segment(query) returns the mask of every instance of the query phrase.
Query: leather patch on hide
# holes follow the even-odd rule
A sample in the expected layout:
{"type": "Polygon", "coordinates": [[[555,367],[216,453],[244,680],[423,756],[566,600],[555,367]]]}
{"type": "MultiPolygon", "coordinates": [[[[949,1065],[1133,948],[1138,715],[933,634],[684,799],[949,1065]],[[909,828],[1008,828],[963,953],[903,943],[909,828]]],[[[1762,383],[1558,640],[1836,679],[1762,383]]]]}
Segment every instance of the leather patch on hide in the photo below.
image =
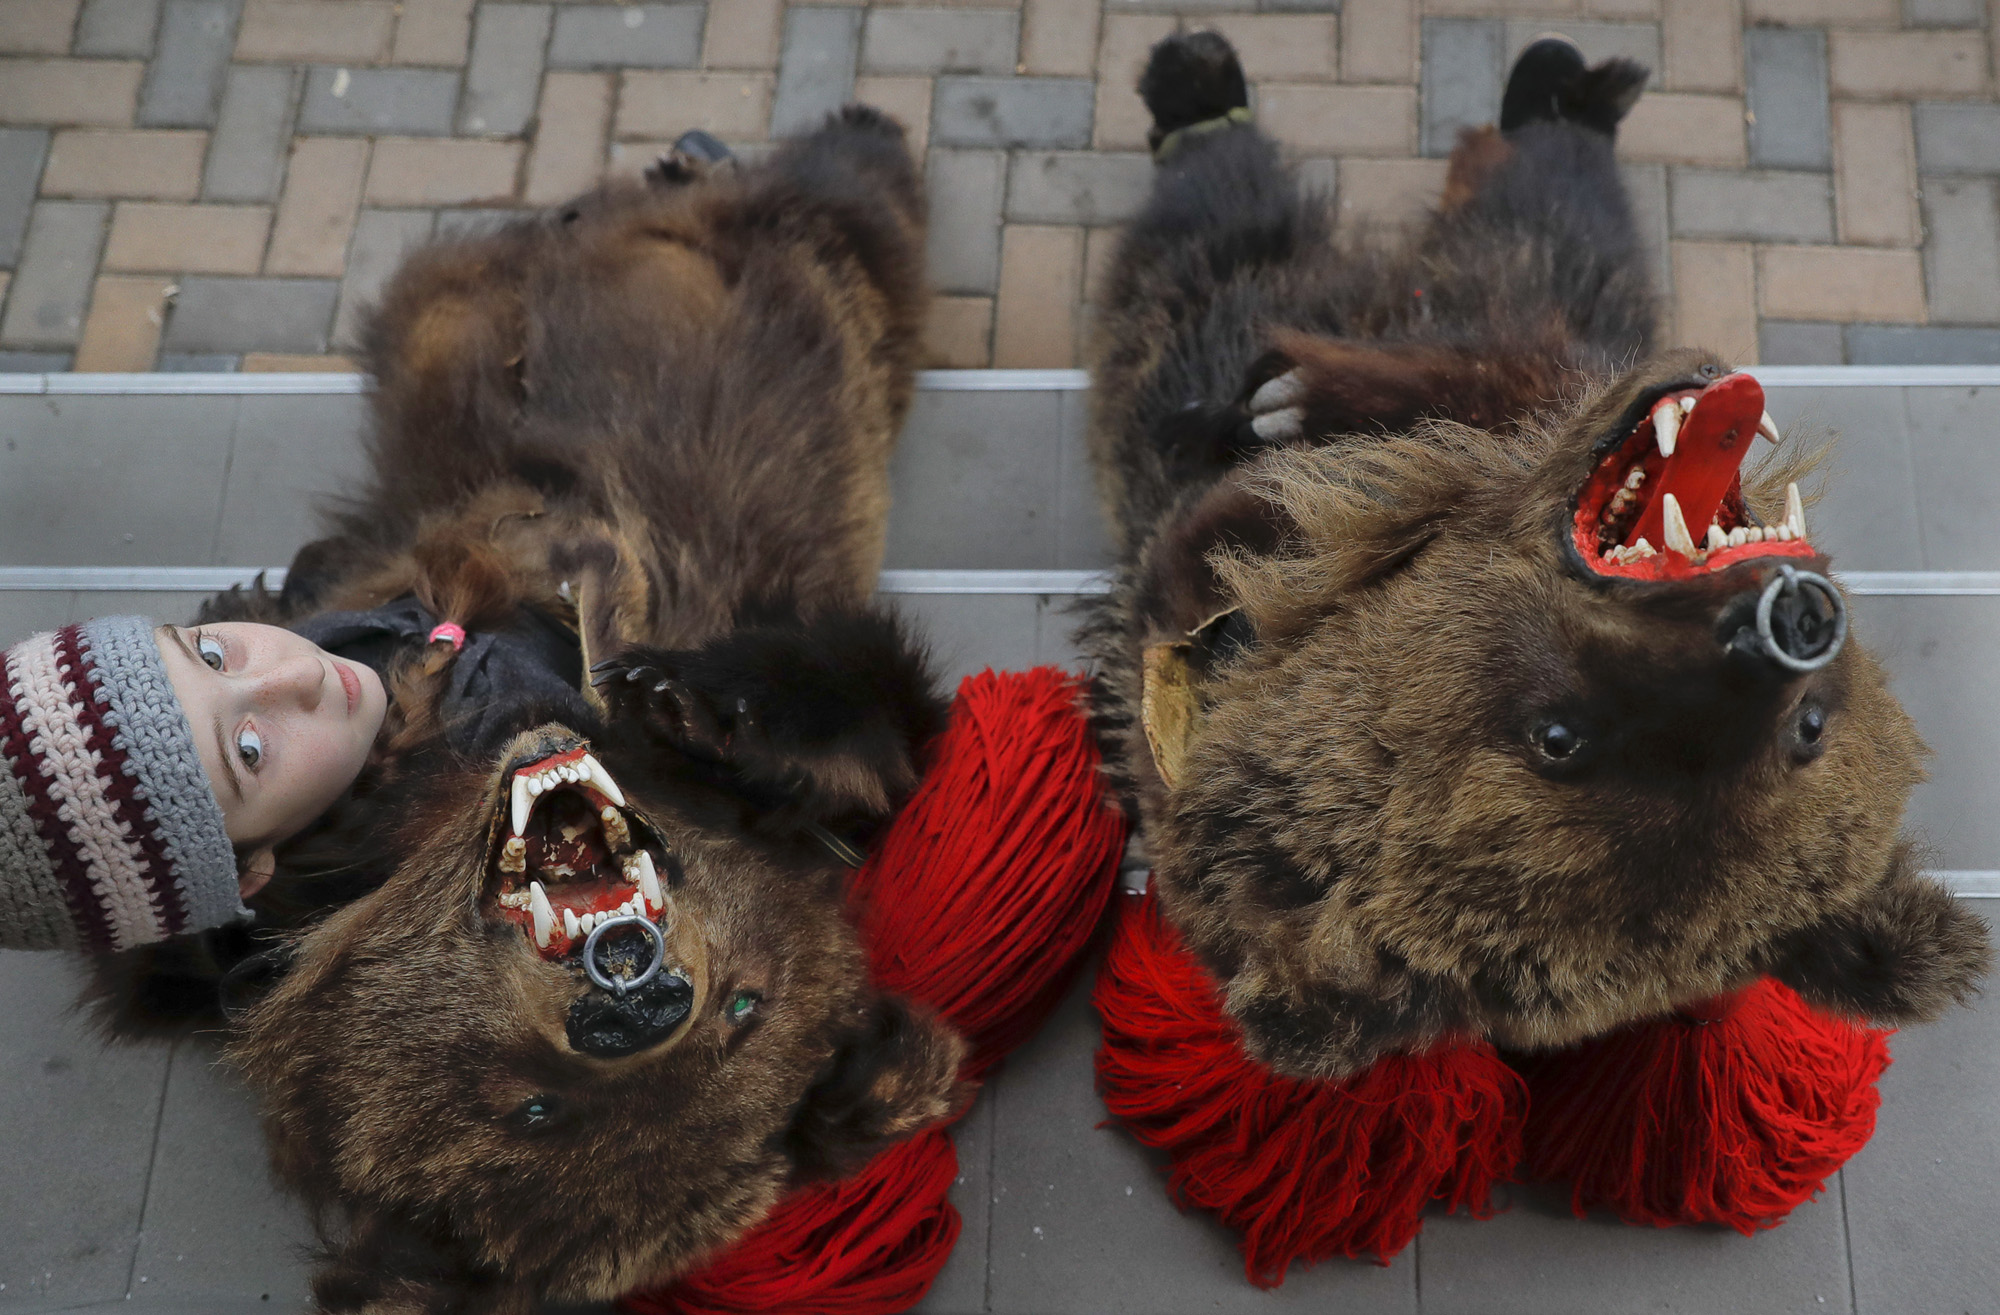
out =
{"type": "Polygon", "coordinates": [[[1142,668],[1141,721],[1157,774],[1169,789],[1176,788],[1184,775],[1186,760],[1204,717],[1200,686],[1216,662],[1235,656],[1255,640],[1239,610],[1229,609],[1212,616],[1187,632],[1186,639],[1155,644],[1144,650],[1142,668]]]}
{"type": "Polygon", "coordinates": [[[1181,780],[1187,754],[1199,720],[1199,702],[1190,657],[1193,645],[1185,640],[1152,645],[1144,651],[1141,720],[1156,771],[1168,789],[1176,788],[1181,780]]]}

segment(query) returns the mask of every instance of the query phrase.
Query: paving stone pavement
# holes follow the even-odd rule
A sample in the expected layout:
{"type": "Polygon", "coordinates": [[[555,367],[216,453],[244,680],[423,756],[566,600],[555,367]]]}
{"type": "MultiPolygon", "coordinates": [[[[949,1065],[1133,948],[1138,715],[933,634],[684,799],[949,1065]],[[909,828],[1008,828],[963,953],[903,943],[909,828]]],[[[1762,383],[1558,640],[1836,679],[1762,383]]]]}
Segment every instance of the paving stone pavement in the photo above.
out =
{"type": "Polygon", "coordinates": [[[1146,115],[1131,87],[1150,44],[1178,28],[1216,27],[1242,52],[1261,118],[1352,224],[1404,219],[1435,198],[1457,128],[1492,116],[1509,59],[1539,33],[1566,32],[1594,58],[1627,55],[1654,69],[1619,147],[1666,292],[1669,339],[1706,344],[1748,363],[2000,362],[2000,0],[1198,0],[934,0],[934,4],[751,0],[669,3],[501,3],[496,0],[0,0],[0,369],[341,368],[361,313],[408,245],[561,199],[607,173],[635,173],[686,127],[706,127],[748,156],[859,97],[902,119],[927,161],[935,219],[929,365],[1067,368],[1085,354],[1093,281],[1147,188],[1146,115]]]}

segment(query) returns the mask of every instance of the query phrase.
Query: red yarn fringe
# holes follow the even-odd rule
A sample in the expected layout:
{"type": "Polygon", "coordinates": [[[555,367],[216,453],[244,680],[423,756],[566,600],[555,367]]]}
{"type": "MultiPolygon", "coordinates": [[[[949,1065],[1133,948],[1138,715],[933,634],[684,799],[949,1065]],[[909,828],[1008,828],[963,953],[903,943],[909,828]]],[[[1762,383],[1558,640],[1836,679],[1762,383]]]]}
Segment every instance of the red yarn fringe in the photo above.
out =
{"type": "Polygon", "coordinates": [[[871,975],[880,986],[931,1006],[958,1028],[972,1046],[965,1077],[980,1078],[1039,1027],[1071,984],[1109,899],[1126,829],[1123,815],[1107,804],[1096,745],[1079,708],[1079,681],[1046,666],[1022,674],[983,673],[962,681],[949,724],[923,782],[851,884],[853,907],[870,952],[871,975]]]}
{"type": "MultiPolygon", "coordinates": [[[[872,980],[938,1011],[968,1038],[967,1079],[980,1079],[1042,1022],[1073,977],[1110,894],[1126,825],[1107,804],[1095,745],[1078,705],[1078,682],[1051,667],[1015,674],[983,673],[963,680],[925,779],[851,883],[852,907],[869,950],[872,980]]],[[[881,1152],[853,1178],[792,1193],[762,1224],[709,1264],[670,1287],[630,1294],[618,1304],[633,1315],[750,1315],[763,1312],[890,1315],[921,1301],[949,1254],[961,1222],[947,1195],[958,1165],[950,1137],[936,1128],[881,1152]]]]}
{"type": "Polygon", "coordinates": [[[1485,1042],[1448,1046],[1421,1055],[1386,1057],[1357,1077],[1341,1081],[1299,1080],[1275,1074],[1246,1055],[1237,1027],[1220,1008],[1215,985],[1159,913],[1154,895],[1121,901],[1094,997],[1104,1025],[1096,1072],[1108,1110],[1140,1141],[1170,1154],[1170,1190],[1180,1205],[1208,1209],[1240,1234],[1247,1277],[1260,1288],[1278,1286],[1291,1262],[1369,1255],[1385,1262],[1418,1234],[1423,1209],[1432,1201],[1489,1215],[1492,1186],[1508,1178],[1518,1161],[1526,1091],[1520,1080],[1485,1042]]]}
{"type": "Polygon", "coordinates": [[[1890,1061],[1884,1032],[1812,1010],[1787,986],[1765,979],[1738,994],[1671,1018],[1634,1025],[1568,1050],[1523,1061],[1534,1099],[1526,1131],[1526,1174],[1536,1179],[1573,1181],[1572,1207],[1578,1215],[1602,1206],[1630,1222],[1660,1226],[1720,1223],[1747,1234],[1779,1223],[1870,1139],[1879,1102],[1875,1083],[1890,1061]]]}
{"type": "Polygon", "coordinates": [[[947,1132],[933,1128],[883,1151],[855,1178],[796,1191],[766,1221],[709,1264],[666,1291],[629,1295],[620,1303],[622,1310],[650,1315],[746,1315],[763,1312],[823,1311],[831,1315],[870,1315],[907,1310],[923,1298],[958,1238],[962,1221],[945,1196],[958,1171],[955,1150],[947,1132]]]}

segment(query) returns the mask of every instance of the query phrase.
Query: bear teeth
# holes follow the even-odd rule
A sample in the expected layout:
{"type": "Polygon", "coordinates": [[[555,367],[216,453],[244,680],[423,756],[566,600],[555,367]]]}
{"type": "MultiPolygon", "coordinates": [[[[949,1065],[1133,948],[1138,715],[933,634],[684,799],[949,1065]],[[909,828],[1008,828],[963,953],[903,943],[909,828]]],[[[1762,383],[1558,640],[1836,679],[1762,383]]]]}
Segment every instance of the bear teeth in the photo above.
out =
{"type": "Polygon", "coordinates": [[[560,756],[517,770],[512,778],[510,792],[512,835],[525,835],[535,802],[540,796],[560,785],[569,784],[583,785],[595,790],[613,805],[622,808],[626,803],[623,793],[601,763],[588,753],[581,753],[576,759],[560,756]]]}
{"type": "Polygon", "coordinates": [[[640,849],[626,861],[624,872],[626,879],[639,887],[645,910],[666,908],[655,866],[648,852],[640,849]]]}
{"type": "Polygon", "coordinates": [[[1675,450],[1682,413],[1674,398],[1667,398],[1662,400],[1653,410],[1652,415],[1657,450],[1662,457],[1671,457],[1675,450]]]}
{"type": "Polygon", "coordinates": [[[539,881],[534,881],[530,883],[530,908],[533,918],[533,932],[538,947],[546,948],[553,932],[554,924],[554,913],[545,889],[539,881]]]}
{"type": "Polygon", "coordinates": [[[1692,560],[1696,555],[1696,547],[1678,500],[1674,494],[1666,492],[1663,496],[1663,520],[1666,545],[1673,551],[1692,560]]]}

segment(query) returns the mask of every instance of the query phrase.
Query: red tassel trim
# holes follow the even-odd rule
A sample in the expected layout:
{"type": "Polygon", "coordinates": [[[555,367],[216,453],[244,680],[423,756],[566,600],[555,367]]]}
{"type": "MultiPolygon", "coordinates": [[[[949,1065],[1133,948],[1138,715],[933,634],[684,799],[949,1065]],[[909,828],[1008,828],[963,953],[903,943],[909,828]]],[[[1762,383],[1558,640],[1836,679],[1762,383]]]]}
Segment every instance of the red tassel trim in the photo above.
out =
{"type": "Polygon", "coordinates": [[[884,1150],[854,1178],[794,1192],[766,1221],[701,1270],[668,1289],[625,1297],[619,1307],[636,1315],[747,1315],[754,1312],[810,1312],[828,1315],[870,1315],[907,1310],[923,1298],[958,1238],[962,1221],[945,1196],[958,1171],[955,1150],[946,1132],[934,1128],[884,1150]]]}
{"type": "MultiPolygon", "coordinates": [[[[966,1077],[980,1078],[1038,1026],[1072,979],[1108,900],[1124,843],[1125,821],[1107,802],[1095,744],[1078,706],[1076,680],[1050,667],[1019,674],[984,673],[964,680],[924,780],[850,885],[854,914],[869,948],[872,980],[935,1009],[969,1038],[966,1077]]],[[[914,1305],[927,1293],[959,1234],[960,1218],[946,1196],[956,1175],[956,1152],[944,1130],[933,1129],[883,1151],[853,1178],[787,1196],[764,1222],[717,1258],[670,1287],[627,1295],[618,1305],[634,1315],[813,1315],[889,1315],[914,1305]]]]}
{"type": "Polygon", "coordinates": [[[961,682],[948,729],[938,742],[927,776],[849,887],[858,923],[869,946],[872,978],[882,987],[925,1003],[948,1019],[972,1044],[965,1076],[980,1079],[1042,1023],[1072,982],[1109,899],[1126,832],[1124,817],[1107,803],[1095,742],[1079,708],[1079,682],[1046,666],[1021,674],[983,673],[961,682]]]}
{"type": "Polygon", "coordinates": [[[1291,1262],[1369,1255],[1385,1262],[1420,1232],[1423,1209],[1434,1200],[1486,1216],[1494,1183],[1508,1179],[1519,1159],[1525,1085],[1485,1042],[1441,1047],[1421,1055],[1386,1057],[1355,1078],[1339,1081],[1299,1080],[1275,1074],[1246,1055],[1235,1023],[1221,1009],[1215,985],[1160,915],[1153,895],[1122,901],[1097,985],[1096,1004],[1105,1024],[1096,1072],[1108,1110],[1137,1140],[1170,1153],[1170,1192],[1181,1205],[1208,1209],[1240,1234],[1247,1277],[1260,1288],[1280,1285],[1291,1262]]]}
{"type": "Polygon", "coordinates": [[[1657,1225],[1721,1223],[1745,1234],[1775,1225],[1811,1195],[1872,1136],[1879,1099],[1875,1083],[1890,1061],[1884,1032],[1812,1010],[1787,986],[1764,979],[1731,998],[1705,1003],[1682,1016],[1634,1025],[1568,1050],[1522,1061],[1534,1098],[1526,1133],[1526,1175],[1537,1179],[1573,1181],[1572,1207],[1579,1216],[1600,1206],[1630,1222],[1657,1225]]]}

